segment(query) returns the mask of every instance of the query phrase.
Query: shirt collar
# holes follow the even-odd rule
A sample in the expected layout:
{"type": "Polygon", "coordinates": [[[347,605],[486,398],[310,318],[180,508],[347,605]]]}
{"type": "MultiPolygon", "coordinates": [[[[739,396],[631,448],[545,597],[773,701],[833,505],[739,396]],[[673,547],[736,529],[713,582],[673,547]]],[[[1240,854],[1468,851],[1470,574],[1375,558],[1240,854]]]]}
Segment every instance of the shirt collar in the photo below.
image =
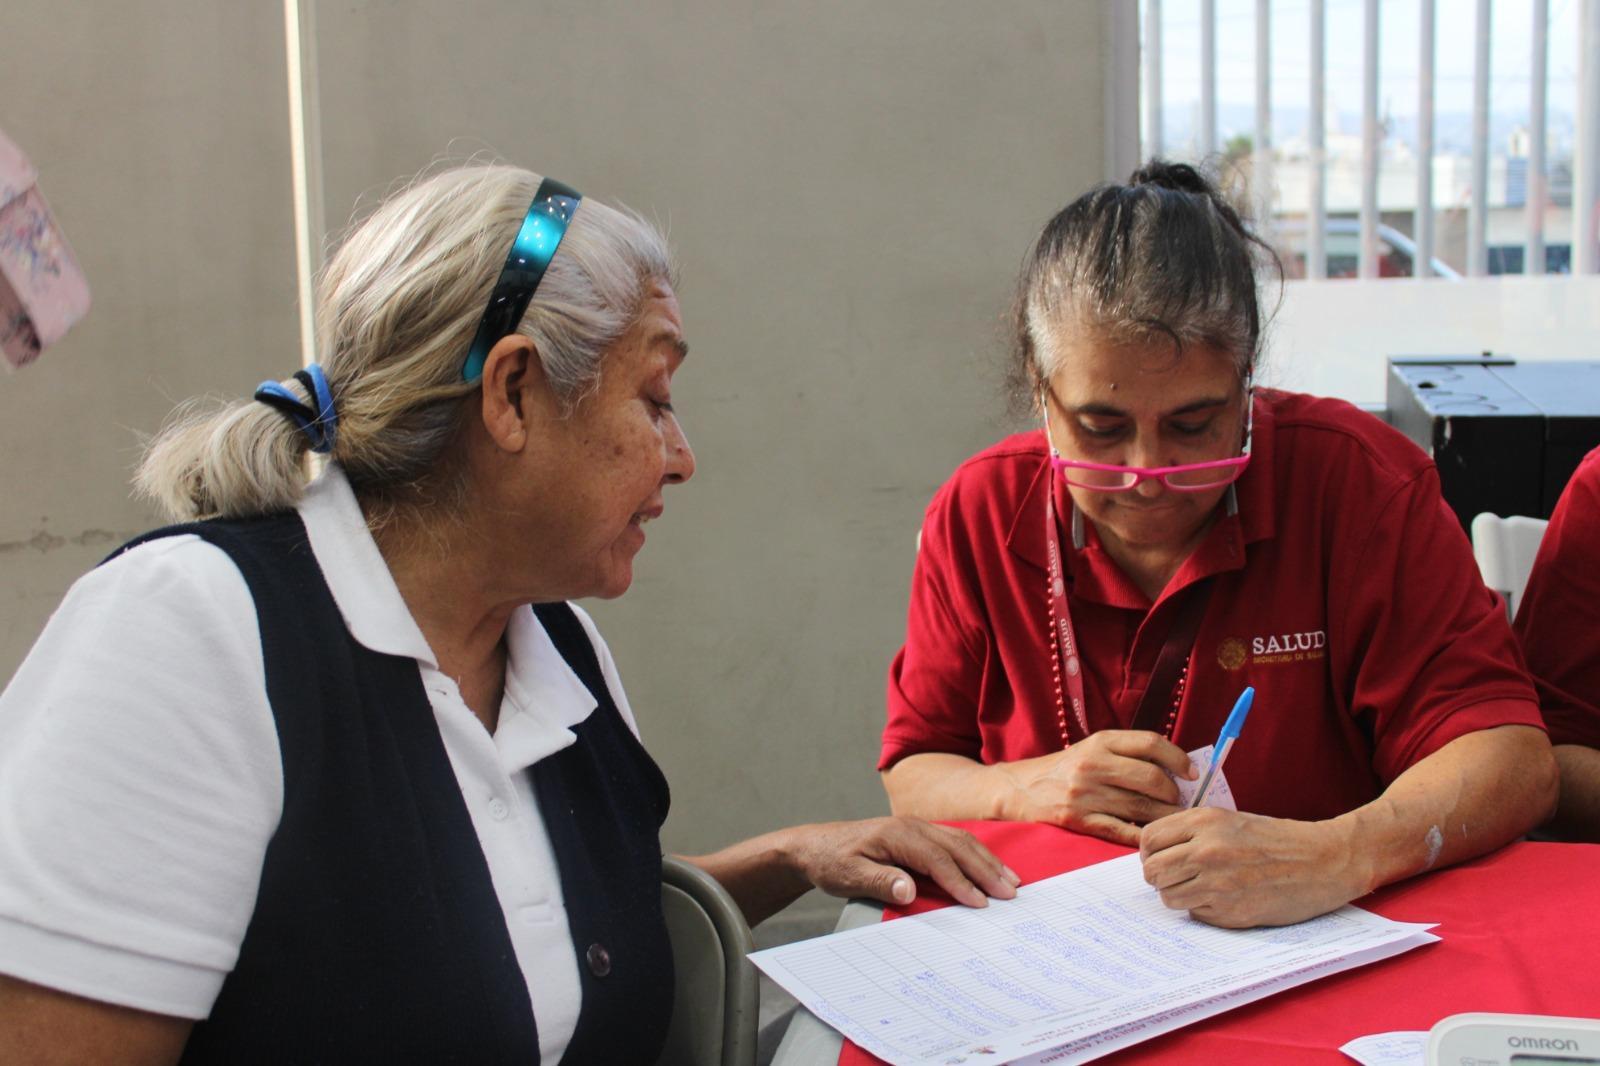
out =
{"type": "MultiPolygon", "coordinates": [[[[1048,448],[1042,428],[1033,438],[1040,457],[1010,523],[1006,541],[1009,550],[1043,572],[1048,564],[1045,537],[1045,485],[1053,490],[1067,576],[1077,594],[1112,605],[1143,606],[1148,602],[1103,550],[1092,524],[1085,522],[1083,547],[1074,547],[1071,528],[1072,502],[1062,479],[1055,476],[1048,460],[1048,448]]],[[[1275,535],[1273,459],[1275,427],[1272,411],[1276,392],[1259,388],[1256,393],[1250,463],[1235,485],[1238,513],[1221,515],[1203,541],[1179,571],[1174,591],[1215,573],[1243,568],[1245,546],[1275,535]]]]}
{"type": "MultiPolygon", "coordinates": [[[[350,633],[362,645],[376,652],[415,659],[426,668],[439,669],[435,656],[413,618],[375,542],[346,476],[337,463],[329,463],[320,477],[308,487],[298,508],[317,562],[350,633]]],[[[574,741],[570,728],[585,720],[598,706],[594,697],[563,658],[529,606],[521,606],[510,615],[506,637],[508,654],[505,699],[494,739],[507,767],[527,766],[574,741]]]]}
{"type": "Polygon", "coordinates": [[[438,669],[436,658],[413,618],[375,542],[350,485],[339,464],[329,462],[321,475],[308,487],[298,507],[314,555],[349,631],[356,640],[373,651],[416,659],[429,668],[438,669]]]}
{"type": "Polygon", "coordinates": [[[502,764],[512,772],[534,764],[577,740],[571,729],[587,719],[599,703],[563,658],[529,606],[523,606],[514,611],[508,624],[506,638],[508,653],[505,694],[494,739],[502,764]]]}

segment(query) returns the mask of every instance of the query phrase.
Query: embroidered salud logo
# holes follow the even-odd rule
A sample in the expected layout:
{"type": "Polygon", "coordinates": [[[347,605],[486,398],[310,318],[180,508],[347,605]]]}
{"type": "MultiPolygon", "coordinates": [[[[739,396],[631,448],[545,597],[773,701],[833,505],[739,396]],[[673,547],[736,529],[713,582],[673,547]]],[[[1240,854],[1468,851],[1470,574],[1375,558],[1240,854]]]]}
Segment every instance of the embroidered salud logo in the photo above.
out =
{"type": "Polygon", "coordinates": [[[1326,656],[1326,630],[1317,630],[1263,635],[1250,638],[1228,637],[1218,643],[1217,662],[1226,670],[1235,671],[1247,665],[1260,666],[1320,660],[1326,656]]]}

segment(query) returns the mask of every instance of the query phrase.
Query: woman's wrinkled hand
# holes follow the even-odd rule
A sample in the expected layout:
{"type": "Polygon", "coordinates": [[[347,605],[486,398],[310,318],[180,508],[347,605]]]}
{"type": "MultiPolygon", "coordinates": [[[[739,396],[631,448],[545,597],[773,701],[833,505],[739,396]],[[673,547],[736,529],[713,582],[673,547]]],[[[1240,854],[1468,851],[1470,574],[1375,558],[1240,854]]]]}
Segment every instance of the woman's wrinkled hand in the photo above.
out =
{"type": "Polygon", "coordinates": [[[989,898],[1014,898],[1020,879],[969,832],[908,817],[886,817],[874,819],[798,826],[791,830],[790,856],[797,869],[813,886],[839,897],[867,897],[902,906],[915,898],[915,885],[910,873],[928,876],[956,901],[974,907],[986,907],[989,898]]]}
{"type": "Polygon", "coordinates": [[[1331,911],[1371,890],[1370,873],[1346,826],[1339,821],[1306,822],[1209,808],[1181,812],[1144,827],[1139,846],[1145,880],[1158,890],[1166,907],[1185,910],[1197,919],[1221,927],[1244,928],[1293,924],[1331,911]]]}
{"type": "Polygon", "coordinates": [[[1049,823],[1127,846],[1138,846],[1141,826],[1177,812],[1178,791],[1172,775],[1193,778],[1187,754],[1157,733],[1131,730],[1102,730],[1058,753],[996,765],[992,768],[1010,782],[1010,794],[1001,807],[1009,820],[1049,823]]]}

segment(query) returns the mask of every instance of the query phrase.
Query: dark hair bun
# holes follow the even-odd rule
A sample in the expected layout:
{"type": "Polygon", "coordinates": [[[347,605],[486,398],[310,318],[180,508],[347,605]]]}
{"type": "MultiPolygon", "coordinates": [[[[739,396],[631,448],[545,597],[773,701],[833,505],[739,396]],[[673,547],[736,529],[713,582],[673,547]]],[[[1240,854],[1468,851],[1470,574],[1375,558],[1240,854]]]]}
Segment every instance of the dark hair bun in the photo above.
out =
{"type": "Polygon", "coordinates": [[[1127,183],[1131,186],[1149,185],[1214,198],[1218,195],[1216,188],[1195,168],[1187,164],[1170,162],[1158,159],[1153,159],[1133,173],[1127,183]]]}

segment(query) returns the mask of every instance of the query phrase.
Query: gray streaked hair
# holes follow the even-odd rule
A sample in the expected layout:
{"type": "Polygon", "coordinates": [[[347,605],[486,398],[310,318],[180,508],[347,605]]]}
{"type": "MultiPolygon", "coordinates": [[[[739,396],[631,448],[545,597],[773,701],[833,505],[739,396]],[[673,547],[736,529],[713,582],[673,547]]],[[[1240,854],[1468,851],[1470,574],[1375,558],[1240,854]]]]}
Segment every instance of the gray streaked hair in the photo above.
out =
{"type": "Polygon", "coordinates": [[[1041,385],[1060,369],[1057,341],[1065,336],[1088,336],[1120,345],[1169,341],[1176,357],[1192,344],[1205,344],[1230,354],[1242,378],[1252,372],[1261,352],[1263,325],[1257,283],[1258,266],[1278,263],[1274,251],[1250,231],[1238,212],[1208,179],[1190,166],[1154,160],[1133,174],[1127,184],[1098,185],[1050,219],[1024,265],[1013,310],[1013,356],[1010,376],[1014,400],[1021,409],[1031,405],[1041,385]]]}
{"type": "MultiPolygon", "coordinates": [[[[338,435],[330,458],[340,463],[376,525],[402,509],[427,511],[439,505],[460,506],[467,488],[452,452],[476,384],[461,380],[462,365],[508,251],[542,179],[538,174],[505,165],[471,165],[449,169],[413,183],[387,199],[352,229],[318,276],[316,316],[324,369],[338,410],[338,435]]],[[[674,280],[670,256],[662,233],[639,215],[584,198],[516,331],[533,341],[544,369],[567,413],[598,384],[603,356],[635,322],[652,282],[674,280]]],[[[290,509],[306,487],[304,457],[310,442],[291,420],[261,402],[235,400],[220,407],[184,404],[148,447],[135,477],[135,487],[176,519],[247,516],[290,509]]],[[[281,384],[298,397],[305,391],[292,377],[281,384]]]]}

